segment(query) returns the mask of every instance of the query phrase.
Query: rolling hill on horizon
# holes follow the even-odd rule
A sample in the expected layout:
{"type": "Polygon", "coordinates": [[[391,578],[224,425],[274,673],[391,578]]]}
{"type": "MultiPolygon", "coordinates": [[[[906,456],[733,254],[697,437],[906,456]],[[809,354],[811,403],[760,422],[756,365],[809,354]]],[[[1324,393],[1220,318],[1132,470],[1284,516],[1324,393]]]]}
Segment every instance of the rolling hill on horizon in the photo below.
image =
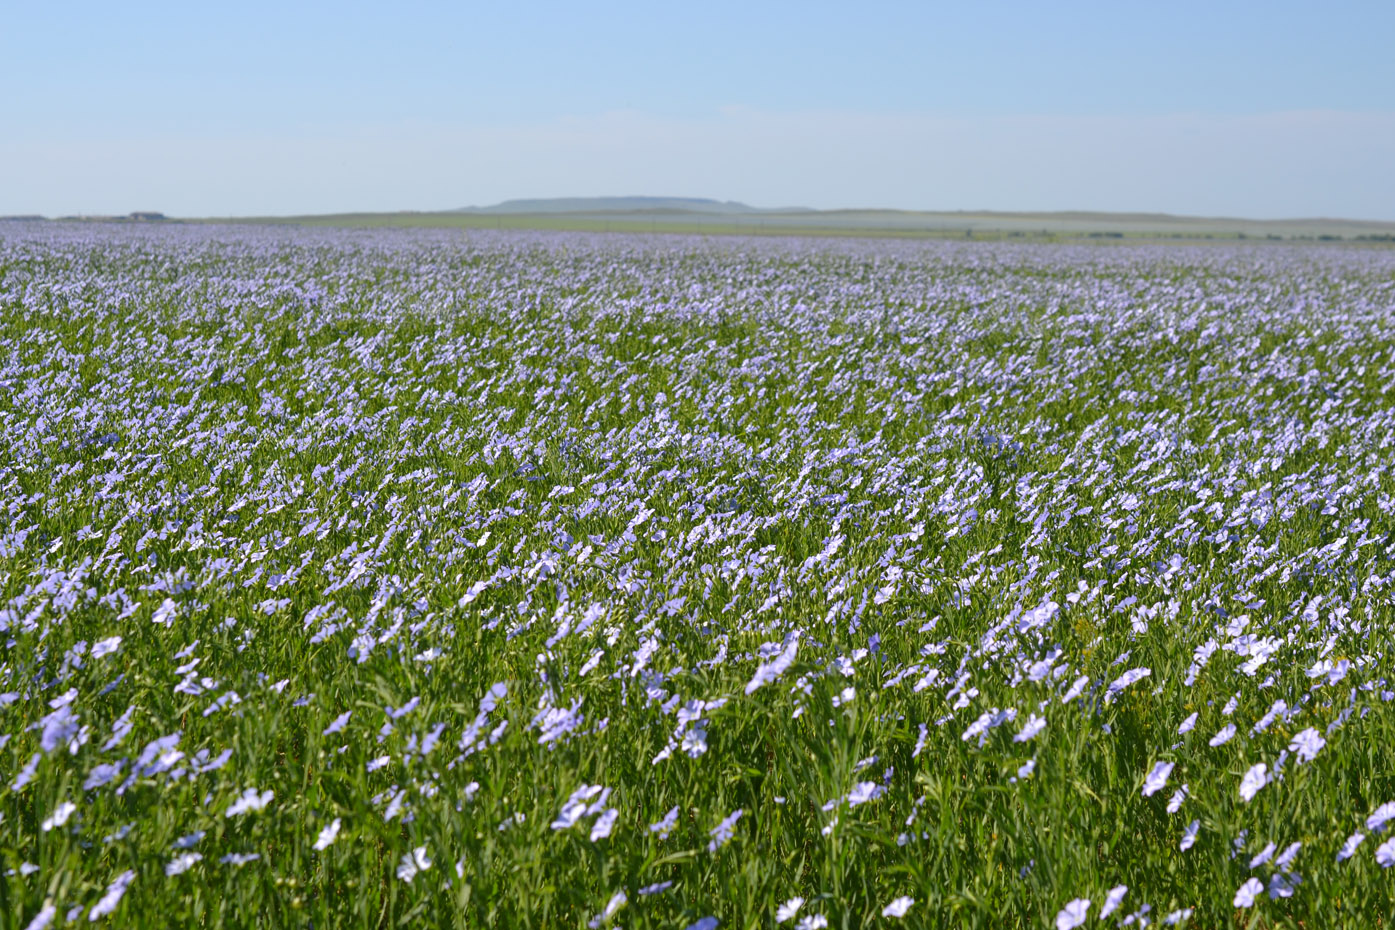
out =
{"type": "Polygon", "coordinates": [[[805,207],[758,208],[736,201],[720,201],[710,198],[629,195],[618,196],[510,199],[491,206],[473,206],[458,208],[446,212],[496,215],[503,214],[544,214],[609,212],[622,213],[647,213],[651,212],[721,214],[794,213],[818,212],[805,207]]]}
{"type": "MultiPolygon", "coordinates": [[[[645,196],[516,198],[492,205],[425,211],[349,212],[329,214],[202,217],[177,217],[151,212],[114,216],[63,216],[58,220],[125,222],[221,222],[315,226],[517,228],[710,234],[906,236],[1056,239],[1103,238],[1344,240],[1395,242],[1395,222],[1322,217],[1267,219],[1192,216],[1156,212],[953,210],[918,210],[887,208],[816,209],[805,207],[758,208],[741,202],[691,197],[645,196]]],[[[0,220],[43,220],[36,216],[0,218],[0,220]]]]}
{"type": "Polygon", "coordinates": [[[979,209],[933,210],[891,207],[814,208],[801,206],[759,207],[737,201],[708,198],[639,195],[510,199],[488,206],[470,206],[441,211],[424,211],[428,214],[435,213],[489,215],[631,214],[665,213],[674,214],[852,216],[989,218],[1001,220],[1127,223],[1163,226],[1194,223],[1327,225],[1338,224],[1382,230],[1395,225],[1395,221],[1352,219],[1332,216],[1290,217],[1263,219],[1234,216],[1208,216],[1151,211],[1117,211],[1061,210],[1031,211],[979,209]]]}

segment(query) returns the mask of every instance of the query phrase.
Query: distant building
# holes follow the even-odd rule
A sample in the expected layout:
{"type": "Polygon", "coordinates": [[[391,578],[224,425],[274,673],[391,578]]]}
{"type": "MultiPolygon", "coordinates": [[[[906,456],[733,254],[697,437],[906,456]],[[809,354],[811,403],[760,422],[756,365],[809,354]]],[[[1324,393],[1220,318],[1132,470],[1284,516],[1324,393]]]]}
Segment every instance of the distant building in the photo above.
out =
{"type": "Polygon", "coordinates": [[[163,213],[151,211],[133,212],[128,215],[128,219],[135,221],[150,222],[167,220],[167,218],[163,213]]]}

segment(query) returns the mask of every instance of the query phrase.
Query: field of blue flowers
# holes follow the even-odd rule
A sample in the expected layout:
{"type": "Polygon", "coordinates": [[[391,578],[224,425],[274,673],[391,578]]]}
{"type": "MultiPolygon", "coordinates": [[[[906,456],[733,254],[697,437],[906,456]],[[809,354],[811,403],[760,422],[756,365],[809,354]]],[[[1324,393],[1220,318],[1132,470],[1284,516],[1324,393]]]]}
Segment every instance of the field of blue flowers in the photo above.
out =
{"type": "Polygon", "coordinates": [[[793,927],[1389,927],[1395,860],[1395,249],[1236,244],[1201,247],[597,236],[566,234],[5,223],[0,239],[0,927],[793,927]]]}

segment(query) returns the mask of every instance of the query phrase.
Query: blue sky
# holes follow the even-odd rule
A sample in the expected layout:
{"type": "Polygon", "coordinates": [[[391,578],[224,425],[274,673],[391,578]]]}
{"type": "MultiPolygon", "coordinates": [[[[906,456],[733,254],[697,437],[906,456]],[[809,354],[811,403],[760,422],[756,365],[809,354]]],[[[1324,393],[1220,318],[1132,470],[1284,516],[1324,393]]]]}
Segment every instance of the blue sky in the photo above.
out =
{"type": "Polygon", "coordinates": [[[140,209],[199,215],[447,208],[511,198],[641,193],[738,199],[755,204],[926,209],[1101,209],[1267,217],[1322,215],[1395,220],[1395,3],[888,3],[747,3],[696,4],[244,3],[219,7],[193,4],[13,4],[0,43],[0,213],[124,212],[140,209]]]}

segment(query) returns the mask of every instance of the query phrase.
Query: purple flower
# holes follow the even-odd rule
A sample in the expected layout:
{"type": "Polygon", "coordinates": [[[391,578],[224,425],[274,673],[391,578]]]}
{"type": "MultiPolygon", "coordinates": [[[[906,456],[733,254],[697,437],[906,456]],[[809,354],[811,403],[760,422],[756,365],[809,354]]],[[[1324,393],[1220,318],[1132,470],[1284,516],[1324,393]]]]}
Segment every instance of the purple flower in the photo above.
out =
{"type": "Polygon", "coordinates": [[[1209,740],[1209,745],[1213,747],[1218,747],[1226,743],[1234,736],[1237,731],[1236,726],[1232,723],[1225,726],[1214,736],[1209,740]]]}
{"type": "Polygon", "coordinates": [[[669,810],[661,820],[649,826],[650,832],[658,834],[661,839],[667,839],[674,827],[676,823],[679,811],[678,807],[676,806],[669,810]]]}
{"type": "Polygon", "coordinates": [[[748,683],[745,688],[745,692],[748,696],[765,685],[773,682],[779,678],[790,666],[794,662],[798,648],[799,634],[796,632],[787,637],[784,647],[780,653],[767,662],[761,663],[752,679],[748,683]]]}
{"type": "Polygon", "coordinates": [[[1105,703],[1110,703],[1126,688],[1151,675],[1151,670],[1146,667],[1139,667],[1127,671],[1108,686],[1105,697],[1105,703]]]}
{"type": "Polygon", "coordinates": [[[1157,762],[1146,778],[1141,792],[1143,797],[1148,797],[1158,792],[1165,786],[1175,763],[1167,762],[1157,762]]]}
{"type": "Polygon", "coordinates": [[[1101,920],[1108,916],[1116,910],[1122,902],[1128,890],[1127,885],[1118,885],[1110,890],[1107,894],[1104,902],[1101,907],[1099,917],[1101,920]]]}
{"type": "Polygon", "coordinates": [[[855,807],[876,799],[883,793],[883,787],[877,783],[868,781],[856,784],[848,795],[847,800],[850,807],[855,807]]]}
{"type": "Polygon", "coordinates": [[[327,736],[342,730],[348,722],[352,714],[352,711],[346,711],[335,719],[321,734],[327,736]]]}
{"type": "Polygon", "coordinates": [[[1195,844],[1199,832],[1200,820],[1193,820],[1184,831],[1184,835],[1179,845],[1179,849],[1184,852],[1188,850],[1195,844]]]}
{"type": "Polygon", "coordinates": [[[1386,802],[1378,807],[1366,820],[1366,828],[1374,832],[1382,832],[1388,822],[1395,818],[1395,802],[1386,802]]]}
{"type": "Polygon", "coordinates": [[[610,808],[601,813],[593,825],[589,838],[593,842],[610,836],[618,817],[618,809],[610,808]]]}
{"type": "Polygon", "coordinates": [[[1316,729],[1309,727],[1293,736],[1289,744],[1290,750],[1294,752],[1301,763],[1310,762],[1326,744],[1326,740],[1316,729]]]}
{"type": "Polygon", "coordinates": [[[134,879],[136,874],[133,870],[127,870],[119,875],[108,887],[105,893],[91,909],[88,915],[89,922],[94,922],[114,912],[131,883],[134,879]]]}
{"type": "Polygon", "coordinates": [[[11,790],[17,792],[23,788],[34,778],[40,761],[42,757],[41,753],[34,753],[30,760],[17,774],[11,785],[11,790]]]}
{"type": "Polygon", "coordinates": [[[1032,713],[1027,720],[1020,731],[1013,738],[1013,742],[1024,742],[1032,739],[1040,733],[1046,726],[1046,720],[1032,713]]]}
{"type": "Polygon", "coordinates": [[[731,840],[734,835],[734,826],[743,814],[743,809],[737,809],[710,831],[711,840],[708,845],[708,852],[715,852],[731,840]]]}
{"type": "Polygon", "coordinates": [[[57,913],[55,905],[47,902],[26,926],[25,930],[47,930],[57,913]]]}
{"type": "Polygon", "coordinates": [[[1357,832],[1347,838],[1343,845],[1336,855],[1336,861],[1343,861],[1352,857],[1356,850],[1365,839],[1365,834],[1357,832]]]}

